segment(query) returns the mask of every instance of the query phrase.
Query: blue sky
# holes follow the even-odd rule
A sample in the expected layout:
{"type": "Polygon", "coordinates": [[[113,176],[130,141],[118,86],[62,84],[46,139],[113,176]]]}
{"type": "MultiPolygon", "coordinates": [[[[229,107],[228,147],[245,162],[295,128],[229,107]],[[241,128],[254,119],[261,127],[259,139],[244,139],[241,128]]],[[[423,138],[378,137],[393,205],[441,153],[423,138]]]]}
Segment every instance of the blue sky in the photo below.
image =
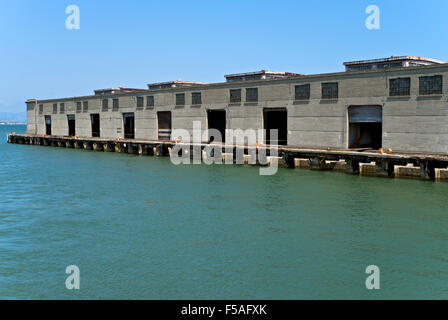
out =
{"type": "Polygon", "coordinates": [[[91,94],[94,89],[121,86],[144,88],[147,83],[179,79],[209,82],[222,82],[224,74],[266,69],[308,74],[343,71],[342,61],[386,57],[394,54],[425,56],[448,61],[448,18],[448,0],[413,1],[389,0],[376,0],[266,1],[262,0],[218,1],[153,1],[33,0],[0,0],[0,112],[18,112],[26,110],[24,101],[29,98],[51,98],[91,94]],[[369,30],[365,27],[366,7],[373,4],[380,8],[381,30],[369,30]],[[69,30],[65,28],[66,7],[73,4],[80,8],[80,30],[69,30]]]}

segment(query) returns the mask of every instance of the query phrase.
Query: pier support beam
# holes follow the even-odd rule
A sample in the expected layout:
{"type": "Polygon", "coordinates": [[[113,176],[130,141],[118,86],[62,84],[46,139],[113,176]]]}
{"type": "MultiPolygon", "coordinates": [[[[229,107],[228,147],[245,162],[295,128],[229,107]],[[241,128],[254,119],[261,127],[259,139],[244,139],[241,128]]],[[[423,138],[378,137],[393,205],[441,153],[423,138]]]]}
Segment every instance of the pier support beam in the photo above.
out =
{"type": "Polygon", "coordinates": [[[360,163],[359,165],[359,169],[360,175],[365,176],[376,176],[376,163],[374,162],[370,162],[372,163],[360,163]]]}
{"type": "Polygon", "coordinates": [[[444,169],[436,168],[435,171],[435,177],[436,181],[448,181],[448,169],[444,169]]]}
{"type": "Polygon", "coordinates": [[[106,152],[114,152],[115,150],[114,145],[111,143],[104,143],[103,146],[103,151],[106,152]]]}
{"type": "Polygon", "coordinates": [[[385,160],[381,161],[382,160],[378,160],[374,163],[376,163],[376,175],[382,177],[393,177],[394,175],[394,164],[389,161],[385,160]]]}
{"type": "Polygon", "coordinates": [[[351,174],[359,174],[359,161],[354,159],[347,159],[346,162],[347,163],[346,168],[346,173],[351,174]]]}
{"type": "Polygon", "coordinates": [[[84,141],[83,144],[83,148],[86,150],[92,150],[92,144],[90,142],[86,141],[84,141]]]}
{"type": "Polygon", "coordinates": [[[335,165],[335,161],[328,161],[324,158],[326,157],[314,157],[310,159],[310,169],[313,170],[333,170],[333,169],[335,165]]]}
{"type": "Polygon", "coordinates": [[[128,143],[127,146],[127,150],[128,154],[139,154],[139,146],[136,144],[132,143],[128,143]]]}
{"type": "Polygon", "coordinates": [[[395,178],[408,178],[419,179],[421,175],[421,167],[415,167],[412,163],[405,166],[398,166],[400,165],[395,166],[394,173],[395,178]]]}
{"type": "Polygon", "coordinates": [[[158,157],[162,157],[164,154],[163,145],[159,144],[155,146],[154,145],[153,151],[154,149],[154,156],[158,157]]]}
{"type": "Polygon", "coordinates": [[[434,165],[430,162],[423,162],[421,163],[420,164],[420,178],[424,180],[430,180],[435,179],[435,170],[434,165]]]}
{"type": "Polygon", "coordinates": [[[308,159],[294,158],[295,168],[308,169],[310,168],[310,160],[308,159]]]}

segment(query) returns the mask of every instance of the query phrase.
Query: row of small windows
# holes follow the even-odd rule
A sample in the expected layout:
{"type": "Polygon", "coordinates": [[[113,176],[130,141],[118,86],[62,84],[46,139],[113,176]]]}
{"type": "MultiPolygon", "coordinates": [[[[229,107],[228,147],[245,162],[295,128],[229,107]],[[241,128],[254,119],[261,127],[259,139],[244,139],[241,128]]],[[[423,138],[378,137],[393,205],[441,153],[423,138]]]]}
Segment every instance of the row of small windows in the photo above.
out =
{"type": "MultiPolygon", "coordinates": [[[[338,99],[338,83],[322,83],[322,99],[338,99]]],[[[303,85],[295,86],[295,100],[308,100],[310,97],[310,84],[303,85]]],[[[246,98],[245,103],[258,103],[258,88],[245,88],[246,98]]],[[[242,102],[242,89],[230,89],[230,103],[233,104],[242,102]]],[[[191,96],[192,105],[202,105],[202,96],[200,92],[193,92],[191,96]]],[[[176,100],[175,102],[176,106],[185,106],[185,93],[176,94],[176,100]]],[[[146,107],[154,107],[154,96],[146,96],[146,107]]],[[[137,99],[137,108],[143,108],[145,103],[145,97],[139,96],[137,99]]],[[[102,111],[108,111],[109,107],[109,99],[102,99],[102,111]]],[[[119,110],[119,99],[115,97],[112,101],[112,106],[113,110],[119,110]]],[[[88,111],[88,103],[86,100],[82,105],[83,112],[88,111]]],[[[81,112],[81,102],[77,102],[76,107],[76,112],[81,112]]],[[[60,112],[64,112],[64,103],[60,103],[60,112]]],[[[57,113],[57,104],[53,104],[53,113],[57,113]]],[[[43,105],[40,105],[40,113],[43,113],[43,105]]]]}
{"type": "MultiPolygon", "coordinates": [[[[76,111],[79,112],[84,111],[82,112],[87,112],[88,110],[88,103],[87,101],[83,102],[78,102],[80,101],[76,102],[76,111]]],[[[64,113],[65,111],[65,103],[60,103],[59,106],[59,111],[60,113],[64,113]]],[[[53,114],[57,114],[58,110],[58,104],[56,103],[52,104],[53,114]]],[[[39,113],[42,114],[43,112],[43,104],[39,104],[39,113]]]]}
{"type": "MultiPolygon", "coordinates": [[[[246,103],[254,103],[258,102],[258,88],[246,88],[246,103]]],[[[230,89],[230,103],[242,103],[242,89],[230,89]]],[[[193,92],[191,97],[192,99],[191,105],[202,105],[202,96],[200,92],[193,92]]],[[[176,94],[176,106],[181,106],[185,105],[185,93],[176,94]]]]}
{"type": "MultiPolygon", "coordinates": [[[[246,90],[245,88],[246,98],[246,103],[257,103],[258,101],[258,88],[247,88],[246,90]]],[[[242,101],[242,89],[232,89],[229,91],[230,95],[230,103],[234,104],[237,103],[241,103],[242,101]]]]}
{"type": "MultiPolygon", "coordinates": [[[[322,93],[321,98],[324,99],[338,99],[339,93],[338,87],[338,83],[336,82],[330,82],[328,83],[322,83],[321,86],[322,93]]],[[[311,88],[310,84],[302,84],[304,85],[299,85],[295,86],[295,100],[297,101],[308,100],[310,99],[310,88],[311,88]]]]}
{"type": "MultiPolygon", "coordinates": [[[[202,94],[199,92],[193,92],[191,95],[192,106],[193,105],[201,105],[202,103],[202,94]]],[[[185,104],[185,93],[179,93],[181,94],[176,94],[176,106],[184,106],[185,104]]]]}
{"type": "MultiPolygon", "coordinates": [[[[138,96],[136,106],[137,104],[137,108],[143,108],[145,103],[145,97],[142,96],[138,96]]],[[[154,96],[147,96],[146,99],[146,106],[149,107],[153,107],[154,105],[154,96]]],[[[118,98],[114,98],[113,100],[112,98],[112,109],[115,111],[119,109],[120,103],[119,105],[119,100],[118,98]]],[[[109,109],[109,99],[103,99],[102,102],[102,111],[108,111],[109,109]]]]}
{"type": "MultiPolygon", "coordinates": [[[[82,101],[76,101],[76,113],[84,112],[88,112],[88,101],[80,102],[82,101]]],[[[154,96],[146,96],[146,107],[154,107],[154,96]]],[[[109,99],[102,99],[102,111],[108,111],[109,107],[109,99]]],[[[112,101],[112,106],[113,110],[119,110],[119,99],[115,97],[112,101]]],[[[144,103],[144,97],[137,97],[137,107],[143,107],[144,103]]],[[[59,112],[64,114],[65,110],[65,103],[59,103],[59,112]]],[[[58,104],[54,102],[53,107],[53,114],[56,114],[58,111],[58,104]]],[[[43,112],[43,104],[39,104],[39,113],[42,114],[43,112]]]]}
{"type": "MultiPolygon", "coordinates": [[[[433,76],[425,76],[419,77],[419,95],[438,95],[442,94],[443,84],[443,78],[440,74],[433,76]]],[[[402,96],[410,96],[411,82],[411,78],[402,78],[390,79],[389,95],[393,97],[402,96]]],[[[337,82],[321,83],[321,99],[338,99],[339,95],[337,82]]],[[[295,85],[295,101],[309,100],[311,84],[295,85]]],[[[258,103],[258,88],[245,88],[246,98],[246,103],[258,103]]],[[[137,108],[143,108],[146,100],[146,107],[154,107],[154,96],[137,96],[137,108]]],[[[242,103],[242,89],[230,89],[230,104],[242,103]]],[[[202,96],[200,92],[193,92],[191,96],[192,105],[202,105],[202,96]]],[[[88,101],[81,102],[79,100],[76,104],[76,112],[88,112],[88,101]]],[[[185,106],[185,93],[180,93],[176,95],[176,106],[185,106]]],[[[109,99],[102,99],[102,111],[108,111],[109,107],[109,99]]],[[[112,101],[112,106],[113,110],[119,110],[119,99],[115,97],[112,101]]],[[[65,103],[59,103],[59,113],[65,112],[65,103]]],[[[53,112],[55,115],[58,111],[58,103],[53,104],[53,112]]],[[[43,105],[39,104],[39,113],[43,114],[43,105]]]]}
{"type": "MultiPolygon", "coordinates": [[[[426,95],[441,95],[443,91],[443,77],[440,75],[433,76],[425,76],[419,77],[419,95],[425,96],[426,95]]],[[[411,82],[411,78],[398,78],[394,79],[390,79],[390,96],[394,97],[399,96],[410,96],[411,82]]]]}

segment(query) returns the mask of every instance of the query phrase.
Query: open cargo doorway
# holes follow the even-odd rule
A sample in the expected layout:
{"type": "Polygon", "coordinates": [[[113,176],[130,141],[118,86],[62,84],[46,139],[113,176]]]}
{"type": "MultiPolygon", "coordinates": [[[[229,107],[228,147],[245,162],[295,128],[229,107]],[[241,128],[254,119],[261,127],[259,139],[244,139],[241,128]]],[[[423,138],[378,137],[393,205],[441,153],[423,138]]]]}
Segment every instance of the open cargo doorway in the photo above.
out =
{"type": "Polygon", "coordinates": [[[51,123],[51,116],[45,116],[45,122],[46,134],[47,136],[51,136],[52,132],[51,123]]]}
{"type": "Polygon", "coordinates": [[[90,115],[91,121],[91,133],[92,137],[100,137],[100,118],[99,114],[92,114],[90,115]]]}
{"type": "Polygon", "coordinates": [[[172,116],[170,111],[162,111],[164,112],[159,112],[157,113],[158,123],[158,140],[164,140],[169,141],[171,140],[172,126],[172,116]]]}
{"type": "Polygon", "coordinates": [[[348,108],[349,122],[349,148],[363,148],[378,149],[382,147],[382,107],[374,105],[372,106],[352,106],[348,108]]]}
{"type": "Polygon", "coordinates": [[[135,118],[134,113],[126,113],[124,114],[123,114],[124,134],[124,138],[127,139],[134,139],[135,137],[135,118]]]}
{"type": "MultiPolygon", "coordinates": [[[[226,111],[224,110],[208,110],[207,113],[208,129],[215,129],[220,132],[221,136],[221,141],[219,142],[225,143],[226,118],[226,111]]],[[[216,140],[214,136],[209,132],[209,136],[208,138],[209,142],[213,142],[216,140]]]]}
{"type": "Polygon", "coordinates": [[[68,136],[72,137],[76,135],[76,130],[75,115],[67,115],[68,127],[68,136]]]}
{"type": "Polygon", "coordinates": [[[287,145],[287,112],[286,108],[278,108],[274,109],[264,109],[264,129],[266,130],[266,134],[265,143],[268,145],[287,145]],[[278,137],[276,140],[271,138],[270,129],[278,129],[278,137]]]}

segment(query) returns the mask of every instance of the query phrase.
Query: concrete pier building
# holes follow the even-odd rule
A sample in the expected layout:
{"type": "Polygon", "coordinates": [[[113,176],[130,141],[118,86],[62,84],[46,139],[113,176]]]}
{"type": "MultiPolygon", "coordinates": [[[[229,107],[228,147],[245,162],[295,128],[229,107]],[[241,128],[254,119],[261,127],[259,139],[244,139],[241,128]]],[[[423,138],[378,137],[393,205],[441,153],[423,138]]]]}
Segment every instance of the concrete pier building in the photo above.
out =
{"type": "Polygon", "coordinates": [[[178,80],[147,85],[147,89],[117,88],[95,90],[93,95],[52,99],[27,99],[27,134],[53,136],[102,137],[106,139],[173,140],[172,130],[178,128],[192,130],[194,121],[199,121],[203,129],[214,128],[222,132],[226,129],[279,129],[278,140],[272,141],[267,133],[264,144],[276,144],[304,148],[369,149],[390,148],[395,151],[448,154],[448,64],[438,60],[415,57],[394,56],[390,58],[345,62],[345,72],[307,75],[284,72],[263,71],[226,75],[223,83],[205,83],[178,80]]]}

